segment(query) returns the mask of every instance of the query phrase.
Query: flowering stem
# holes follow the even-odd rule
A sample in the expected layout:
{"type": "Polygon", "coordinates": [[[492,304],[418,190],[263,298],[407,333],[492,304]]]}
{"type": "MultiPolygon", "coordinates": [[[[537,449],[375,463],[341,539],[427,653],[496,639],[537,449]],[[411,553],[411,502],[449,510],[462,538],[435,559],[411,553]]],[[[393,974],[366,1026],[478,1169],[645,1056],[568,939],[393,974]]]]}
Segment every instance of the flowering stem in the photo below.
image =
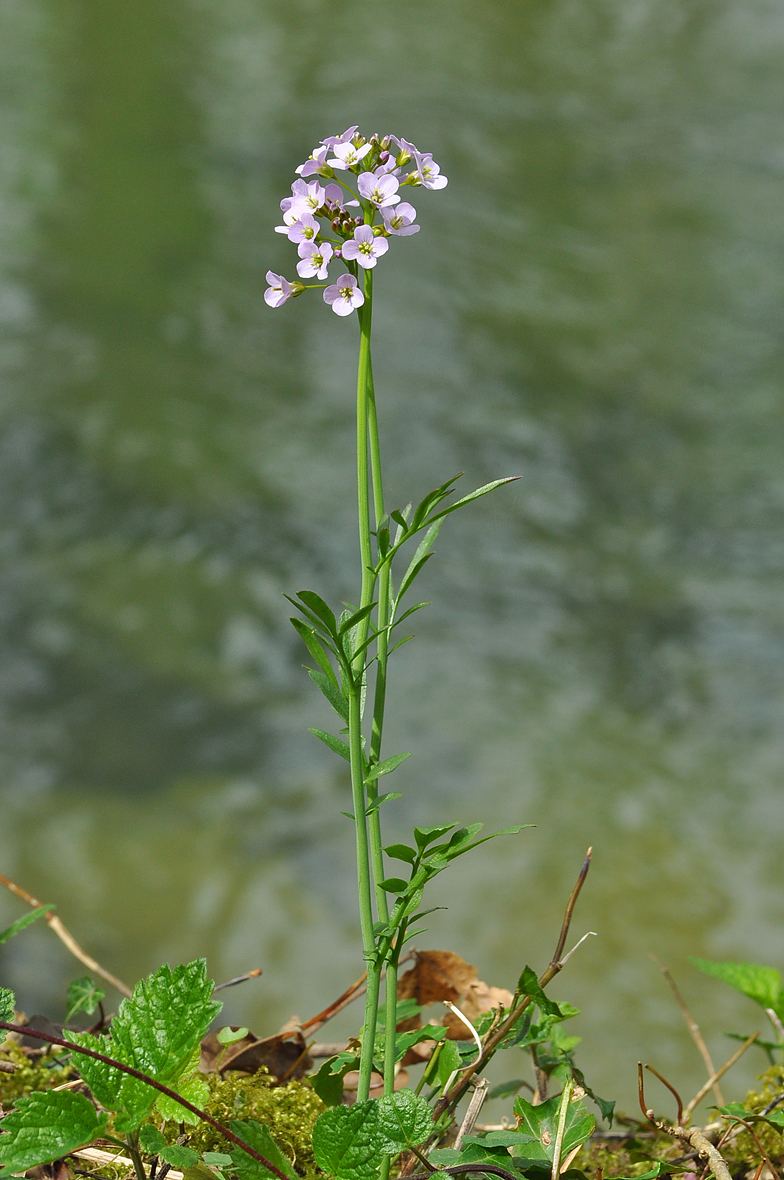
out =
{"type": "MultiPolygon", "coordinates": [[[[365,654],[362,650],[353,661],[354,681],[349,697],[349,743],[352,789],[356,833],[357,875],[362,940],[368,975],[363,1038],[358,1082],[357,1101],[366,1101],[369,1095],[377,1019],[381,966],[376,950],[373,928],[373,885],[368,835],[361,708],[365,654]]],[[[370,340],[372,316],[372,271],[364,270],[364,303],[359,312],[360,338],[357,389],[357,477],[360,556],[362,569],[360,608],[370,604],[375,586],[371,537],[368,450],[368,390],[370,382],[370,340]]],[[[370,621],[367,617],[357,627],[356,644],[361,647],[367,636],[370,621]]],[[[380,832],[372,845],[380,850],[380,832]]]]}

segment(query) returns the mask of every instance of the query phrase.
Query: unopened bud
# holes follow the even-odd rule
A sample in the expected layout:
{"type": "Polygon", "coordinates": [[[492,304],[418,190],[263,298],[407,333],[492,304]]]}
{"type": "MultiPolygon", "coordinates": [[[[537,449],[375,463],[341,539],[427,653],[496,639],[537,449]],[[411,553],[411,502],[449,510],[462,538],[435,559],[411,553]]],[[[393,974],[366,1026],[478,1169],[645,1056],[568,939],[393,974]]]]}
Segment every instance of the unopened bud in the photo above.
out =
{"type": "Polygon", "coordinates": [[[380,152],[379,159],[379,164],[386,164],[389,158],[389,151],[385,149],[380,152]]]}
{"type": "Polygon", "coordinates": [[[391,140],[389,136],[385,136],[381,142],[381,147],[383,151],[388,151],[390,146],[391,140]]]}
{"type": "Polygon", "coordinates": [[[334,232],[338,233],[341,231],[342,225],[340,217],[336,216],[331,222],[331,227],[334,232]]]}
{"type": "Polygon", "coordinates": [[[355,226],[364,225],[364,218],[360,216],[360,217],[356,218],[354,222],[355,226]]]}

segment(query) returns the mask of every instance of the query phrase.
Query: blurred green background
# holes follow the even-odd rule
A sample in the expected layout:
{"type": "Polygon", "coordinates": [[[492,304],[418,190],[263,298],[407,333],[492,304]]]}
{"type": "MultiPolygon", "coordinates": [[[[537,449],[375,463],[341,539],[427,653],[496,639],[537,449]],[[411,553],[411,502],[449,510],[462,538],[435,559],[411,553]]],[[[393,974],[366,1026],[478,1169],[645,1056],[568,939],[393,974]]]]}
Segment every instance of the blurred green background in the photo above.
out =
{"type": "MultiPolygon", "coordinates": [[[[458,951],[492,984],[513,986],[522,964],[548,961],[566,896],[589,842],[596,858],[573,931],[597,930],[553,990],[581,1007],[582,1061],[596,1089],[632,1107],[638,1055],[691,1090],[703,1069],[648,950],[673,968],[719,1060],[735,1047],[722,1033],[762,1027],[751,1005],[688,967],[688,954],[783,964],[784,670],[782,392],[784,14],[772,0],[403,0],[387,5],[332,0],[6,0],[0,9],[0,503],[0,869],[49,903],[96,958],[130,981],[160,964],[206,953],[217,979],[263,964],[264,978],[227,994],[227,1016],[269,1033],[293,1013],[312,1016],[361,971],[343,767],[305,729],[330,720],[307,676],[282,592],[310,586],[333,600],[355,596],[352,429],[356,323],[337,320],[313,294],[272,313],[262,301],[267,268],[294,275],[295,249],[272,231],[296,167],[322,137],[357,121],[366,133],[393,131],[432,151],[450,180],[444,193],[415,193],[422,234],[399,241],[377,269],[375,356],[390,503],[404,503],[463,469],[465,488],[513,473],[521,480],[449,522],[423,580],[431,602],[393,668],[389,749],[414,751],[394,780],[404,799],[386,814],[390,840],[419,822],[455,819],[538,825],[463,862],[433,888],[434,903],[448,904],[418,944],[458,951]]],[[[42,924],[2,948],[2,971],[27,1010],[62,1016],[65,982],[83,973],[42,924]]],[[[735,1092],[764,1064],[760,1053],[736,1071],[735,1092]]],[[[0,920],[17,917],[20,903],[0,897],[0,920]]]]}

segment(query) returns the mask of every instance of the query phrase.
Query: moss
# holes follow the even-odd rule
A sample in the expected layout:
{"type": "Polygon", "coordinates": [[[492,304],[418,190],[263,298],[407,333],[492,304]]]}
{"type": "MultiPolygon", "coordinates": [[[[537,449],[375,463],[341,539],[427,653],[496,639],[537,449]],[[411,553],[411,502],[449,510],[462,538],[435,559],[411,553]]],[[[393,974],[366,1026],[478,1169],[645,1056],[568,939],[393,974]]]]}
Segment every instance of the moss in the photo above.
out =
{"type": "Polygon", "coordinates": [[[46,1090],[63,1083],[76,1076],[75,1070],[67,1063],[60,1064],[58,1058],[66,1051],[56,1047],[46,1054],[33,1059],[29,1058],[19,1046],[7,1041],[0,1050],[0,1060],[12,1063],[17,1067],[13,1073],[0,1072],[0,1104],[6,1110],[20,1097],[37,1090],[46,1090]]]}
{"type": "MultiPolygon", "coordinates": [[[[759,1079],[762,1084],[759,1090],[749,1091],[743,1106],[752,1113],[759,1113],[768,1106],[773,1099],[784,1093],[784,1066],[777,1065],[768,1069],[759,1079]]],[[[746,1129],[741,1129],[737,1137],[733,1137],[722,1151],[732,1172],[757,1166],[760,1156],[759,1149],[752,1135],[746,1129]]],[[[784,1135],[771,1125],[761,1122],[754,1124],[754,1132],[762,1147],[773,1163],[784,1161],[784,1135]]]]}
{"type": "MultiPolygon", "coordinates": [[[[309,1083],[296,1081],[276,1086],[267,1069],[263,1067],[252,1075],[233,1071],[223,1078],[212,1075],[208,1079],[211,1095],[205,1111],[227,1126],[232,1119],[254,1119],[267,1124],[273,1137],[300,1175],[310,1177],[315,1175],[316,1167],[311,1145],[312,1130],[316,1119],[326,1108],[309,1083]]],[[[195,1129],[188,1144],[200,1151],[231,1151],[235,1147],[209,1125],[204,1123],[195,1129]]]]}

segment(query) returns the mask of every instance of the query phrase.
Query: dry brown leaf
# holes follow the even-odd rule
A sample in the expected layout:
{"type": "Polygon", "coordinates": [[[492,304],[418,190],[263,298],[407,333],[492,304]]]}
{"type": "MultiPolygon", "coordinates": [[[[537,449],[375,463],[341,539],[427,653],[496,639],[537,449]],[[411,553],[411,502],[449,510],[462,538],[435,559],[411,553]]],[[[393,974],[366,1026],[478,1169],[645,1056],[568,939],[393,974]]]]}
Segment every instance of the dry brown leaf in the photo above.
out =
{"type": "MultiPolygon", "coordinates": [[[[313,1064],[308,1054],[305,1040],[301,1033],[296,1030],[260,1040],[253,1032],[228,1047],[219,1064],[219,1073],[236,1070],[252,1074],[264,1065],[276,1082],[286,1082],[301,1078],[313,1064]]],[[[200,1071],[206,1073],[215,1072],[215,1065],[224,1047],[218,1042],[216,1032],[211,1032],[201,1041],[200,1071]]]]}
{"type": "MultiPolygon", "coordinates": [[[[503,1004],[508,1009],[513,999],[511,992],[505,989],[493,987],[478,979],[475,968],[452,951],[423,951],[416,953],[415,966],[400,978],[398,985],[398,998],[412,998],[424,1006],[448,1000],[458,1007],[473,1024],[483,1014],[503,1004]]],[[[464,1040],[470,1036],[468,1029],[455,1014],[448,1012],[437,1021],[447,1026],[449,1039],[464,1040]]],[[[423,1054],[412,1051],[403,1059],[406,1065],[422,1060],[423,1054]]],[[[410,1021],[399,1029],[420,1027],[422,1022],[410,1021]]]]}

